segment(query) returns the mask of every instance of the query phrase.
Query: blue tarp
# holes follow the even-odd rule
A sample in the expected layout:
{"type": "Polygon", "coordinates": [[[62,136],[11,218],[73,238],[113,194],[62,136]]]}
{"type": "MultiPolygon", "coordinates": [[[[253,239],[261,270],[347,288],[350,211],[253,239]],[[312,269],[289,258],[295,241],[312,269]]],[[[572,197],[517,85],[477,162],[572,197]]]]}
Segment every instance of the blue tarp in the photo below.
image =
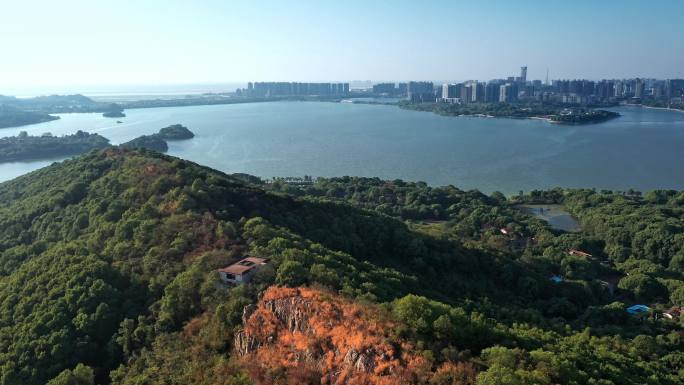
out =
{"type": "Polygon", "coordinates": [[[638,314],[651,311],[650,310],[648,306],[640,304],[636,304],[626,309],[629,314],[638,314]]]}

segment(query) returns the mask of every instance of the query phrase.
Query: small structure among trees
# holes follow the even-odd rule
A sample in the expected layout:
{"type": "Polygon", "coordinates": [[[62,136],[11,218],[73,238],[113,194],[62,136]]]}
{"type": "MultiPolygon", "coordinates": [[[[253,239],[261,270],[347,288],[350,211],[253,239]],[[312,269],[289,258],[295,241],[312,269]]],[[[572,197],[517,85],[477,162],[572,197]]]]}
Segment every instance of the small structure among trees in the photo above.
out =
{"type": "Polygon", "coordinates": [[[267,264],[269,260],[264,258],[252,257],[247,257],[235,263],[223,268],[218,269],[219,274],[222,281],[229,284],[238,285],[246,283],[251,280],[258,269],[260,267],[267,264]]]}

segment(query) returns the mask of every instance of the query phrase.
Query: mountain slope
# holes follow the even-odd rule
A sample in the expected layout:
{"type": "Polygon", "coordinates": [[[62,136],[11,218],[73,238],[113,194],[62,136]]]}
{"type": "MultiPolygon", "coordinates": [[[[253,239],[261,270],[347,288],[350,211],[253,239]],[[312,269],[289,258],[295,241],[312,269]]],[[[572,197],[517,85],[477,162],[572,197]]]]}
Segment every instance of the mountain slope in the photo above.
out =
{"type": "MultiPolygon", "coordinates": [[[[445,384],[457,376],[496,378],[496,372],[569,384],[610,377],[614,383],[636,384],[653,377],[653,383],[674,384],[681,367],[680,343],[669,324],[643,323],[625,318],[622,304],[609,304],[598,286],[579,280],[556,285],[547,279],[545,262],[488,246],[501,240],[490,234],[483,244],[471,235],[443,234],[409,224],[368,207],[360,208],[343,202],[294,197],[246,185],[239,179],[192,163],[150,151],[110,148],[51,166],[0,185],[0,384],[39,384],[94,369],[95,384],[207,384],[292,383],[298,379],[276,369],[265,376],[235,355],[234,336],[239,329],[250,330],[251,324],[242,325],[244,307],[258,302],[260,294],[270,287],[323,287],[341,297],[333,301],[362,309],[385,308],[376,314],[392,314],[385,327],[397,329],[382,343],[415,346],[417,361],[426,360],[417,382],[438,378],[445,384]],[[251,284],[231,289],[221,284],[216,270],[247,255],[271,258],[251,284]],[[593,321],[604,319],[599,337],[582,330],[593,321]],[[603,360],[610,363],[610,369],[595,365],[603,360]],[[628,362],[639,362],[640,374],[628,362]],[[605,358],[606,349],[615,353],[605,358]]],[[[483,216],[488,209],[509,221],[504,204],[475,194],[463,197],[454,213],[483,216]]],[[[418,373],[408,358],[397,361],[397,369],[418,373]]],[[[372,319],[358,317],[358,327],[373,331],[372,319]]],[[[519,217],[515,225],[522,231],[531,231],[519,217]]],[[[471,227],[464,216],[462,230],[471,227]]],[[[321,380],[309,375],[311,384],[321,380]]]]}

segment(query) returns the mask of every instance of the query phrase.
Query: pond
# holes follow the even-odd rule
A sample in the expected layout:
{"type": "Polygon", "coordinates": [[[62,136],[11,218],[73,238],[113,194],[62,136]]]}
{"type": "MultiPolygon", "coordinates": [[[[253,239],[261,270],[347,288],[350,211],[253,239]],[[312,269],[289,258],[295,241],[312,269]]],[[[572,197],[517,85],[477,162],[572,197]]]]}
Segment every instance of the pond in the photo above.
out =
{"type": "Polygon", "coordinates": [[[553,228],[559,230],[570,232],[576,232],[580,230],[580,224],[570,213],[566,211],[563,205],[553,204],[529,204],[516,206],[524,212],[545,221],[553,228]]]}

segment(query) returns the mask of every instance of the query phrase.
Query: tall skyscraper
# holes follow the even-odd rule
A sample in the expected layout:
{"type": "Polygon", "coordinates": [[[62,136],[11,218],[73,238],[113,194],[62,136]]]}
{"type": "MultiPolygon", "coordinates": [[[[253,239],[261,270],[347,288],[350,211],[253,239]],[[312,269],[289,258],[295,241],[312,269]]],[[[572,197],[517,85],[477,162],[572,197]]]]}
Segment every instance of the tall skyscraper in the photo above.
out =
{"type": "Polygon", "coordinates": [[[462,103],[468,103],[472,102],[473,90],[472,84],[468,82],[463,84],[460,95],[462,103]]]}
{"type": "Polygon", "coordinates": [[[545,84],[543,85],[549,86],[551,85],[549,81],[549,70],[547,66],[547,68],[545,82],[545,84]]]}
{"type": "Polygon", "coordinates": [[[442,99],[455,99],[460,97],[460,89],[459,85],[455,84],[449,84],[445,83],[442,87],[442,99]]]}
{"type": "Polygon", "coordinates": [[[504,103],[510,101],[508,97],[509,97],[511,86],[511,84],[502,84],[500,85],[499,94],[499,102],[504,103]]]}
{"type": "Polygon", "coordinates": [[[499,95],[499,102],[506,103],[513,102],[517,100],[517,84],[515,83],[500,84],[499,95]]]}
{"type": "Polygon", "coordinates": [[[642,98],[643,96],[644,86],[644,82],[642,79],[638,78],[636,78],[635,84],[635,88],[634,97],[637,98],[642,98]]]}
{"type": "Polygon", "coordinates": [[[526,82],[527,74],[527,66],[522,66],[521,69],[520,76],[520,80],[523,84],[524,83],[526,82]]]}
{"type": "Polygon", "coordinates": [[[484,101],[490,103],[498,102],[499,100],[499,94],[500,82],[492,81],[491,81],[486,84],[484,101]]]}
{"type": "Polygon", "coordinates": [[[442,86],[442,99],[446,99],[450,98],[449,93],[449,85],[448,83],[444,83],[442,86]]]}

